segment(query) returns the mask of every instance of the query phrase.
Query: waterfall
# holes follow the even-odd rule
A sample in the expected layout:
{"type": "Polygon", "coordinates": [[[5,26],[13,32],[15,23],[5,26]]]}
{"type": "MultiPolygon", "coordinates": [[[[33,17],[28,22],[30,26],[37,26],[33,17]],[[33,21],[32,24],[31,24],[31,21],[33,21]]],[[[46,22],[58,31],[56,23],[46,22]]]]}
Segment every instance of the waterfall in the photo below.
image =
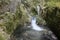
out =
{"type": "MultiPolygon", "coordinates": [[[[32,29],[39,31],[45,30],[43,28],[38,26],[36,22],[36,17],[32,17],[31,23],[32,29]]],[[[37,7],[37,12],[39,16],[39,12],[42,10],[39,9],[41,9],[39,5],[37,7]]]]}
{"type": "Polygon", "coordinates": [[[40,31],[45,30],[43,28],[39,27],[36,23],[36,19],[37,18],[33,17],[32,18],[31,24],[32,28],[33,29],[37,31],[40,31]]]}

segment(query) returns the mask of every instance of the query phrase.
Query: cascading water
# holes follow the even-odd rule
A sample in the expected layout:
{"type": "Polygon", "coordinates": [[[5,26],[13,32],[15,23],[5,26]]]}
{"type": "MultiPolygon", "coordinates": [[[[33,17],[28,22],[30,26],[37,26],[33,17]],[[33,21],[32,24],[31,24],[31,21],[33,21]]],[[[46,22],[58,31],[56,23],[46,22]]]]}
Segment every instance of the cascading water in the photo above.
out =
{"type": "Polygon", "coordinates": [[[33,17],[32,18],[31,24],[32,28],[33,29],[37,31],[40,31],[45,30],[43,28],[39,27],[36,23],[36,19],[37,18],[33,17]]]}
{"type": "MultiPolygon", "coordinates": [[[[32,17],[32,19],[31,23],[32,29],[39,31],[45,30],[43,28],[39,27],[36,23],[36,17],[32,17]]],[[[38,16],[41,8],[38,4],[37,6],[37,10],[38,16]]]]}

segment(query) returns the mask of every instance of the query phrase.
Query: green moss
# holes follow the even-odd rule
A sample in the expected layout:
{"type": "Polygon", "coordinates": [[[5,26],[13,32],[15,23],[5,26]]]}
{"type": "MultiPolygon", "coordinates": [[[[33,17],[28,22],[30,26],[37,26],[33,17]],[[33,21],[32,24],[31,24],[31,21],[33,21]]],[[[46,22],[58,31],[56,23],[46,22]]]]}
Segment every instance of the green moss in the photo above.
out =
{"type": "Polygon", "coordinates": [[[0,34],[0,40],[5,40],[5,39],[1,33],[0,34]]]}

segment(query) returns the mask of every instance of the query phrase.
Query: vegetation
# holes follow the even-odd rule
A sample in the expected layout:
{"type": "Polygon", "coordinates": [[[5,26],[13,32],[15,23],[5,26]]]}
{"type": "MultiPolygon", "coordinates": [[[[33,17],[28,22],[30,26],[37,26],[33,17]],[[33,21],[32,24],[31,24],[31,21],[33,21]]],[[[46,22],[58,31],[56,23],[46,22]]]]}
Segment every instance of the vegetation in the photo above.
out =
{"type": "MultiPolygon", "coordinates": [[[[16,29],[18,25],[23,25],[24,27],[25,23],[27,26],[28,22],[29,24],[31,20],[30,19],[27,13],[28,13],[33,16],[34,14],[34,17],[37,13],[36,6],[39,5],[45,6],[47,7],[45,8],[43,13],[41,13],[45,15],[41,15],[43,16],[41,17],[42,16],[37,16],[37,24],[42,25],[46,25],[47,24],[49,28],[50,26],[51,30],[53,30],[54,33],[59,37],[60,37],[60,0],[45,0],[45,1],[44,5],[41,3],[43,2],[39,2],[42,0],[24,0],[20,5],[19,3],[16,9],[16,12],[15,13],[7,12],[9,11],[5,12],[0,12],[0,28],[4,29],[2,31],[6,32],[6,34],[10,34],[8,35],[12,34],[12,32],[16,29]],[[43,20],[42,17],[44,18],[43,20]],[[28,12],[27,10],[28,8],[28,12]]],[[[2,7],[9,4],[10,2],[10,0],[0,0],[0,8],[2,11],[1,7],[2,7]]],[[[0,40],[5,40],[4,36],[3,38],[1,34],[3,33],[0,33],[0,40]]]]}
{"type": "Polygon", "coordinates": [[[51,1],[46,1],[46,6],[48,7],[45,8],[44,15],[45,15],[44,18],[45,19],[48,26],[49,28],[50,26],[50,28],[58,37],[59,39],[60,37],[60,30],[59,32],[60,28],[60,7],[59,3],[60,5],[60,0],[49,0],[51,1]]]}
{"type": "Polygon", "coordinates": [[[0,40],[5,40],[5,38],[1,36],[3,35],[0,34],[0,40]]]}
{"type": "Polygon", "coordinates": [[[0,0],[0,7],[4,7],[2,6],[9,4],[10,0],[0,0]]]}
{"type": "Polygon", "coordinates": [[[46,5],[50,7],[56,7],[60,8],[60,4],[59,6],[60,2],[60,0],[46,0],[46,5]]]}

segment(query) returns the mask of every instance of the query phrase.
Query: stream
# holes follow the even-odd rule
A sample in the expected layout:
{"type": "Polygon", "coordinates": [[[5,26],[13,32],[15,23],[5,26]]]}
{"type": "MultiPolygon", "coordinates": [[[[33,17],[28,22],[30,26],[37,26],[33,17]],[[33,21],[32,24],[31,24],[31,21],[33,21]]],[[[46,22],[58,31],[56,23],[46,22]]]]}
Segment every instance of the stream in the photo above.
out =
{"type": "MultiPolygon", "coordinates": [[[[24,28],[20,28],[18,27],[17,31],[16,29],[14,33],[15,39],[14,40],[59,40],[57,38],[51,30],[49,30],[37,25],[36,21],[36,17],[34,15],[31,19],[31,24],[29,28],[27,28],[28,26],[24,28]]],[[[10,39],[12,40],[14,39],[10,39]]]]}
{"type": "MultiPolygon", "coordinates": [[[[30,27],[25,29],[20,29],[22,30],[21,32],[19,28],[17,28],[19,29],[14,32],[15,38],[14,40],[58,40],[56,36],[54,35],[52,31],[39,26],[40,25],[37,25],[36,21],[36,17],[35,16],[31,16],[31,23],[30,27]],[[17,33],[17,31],[18,31],[18,32],[17,33]]],[[[11,12],[14,12],[16,10],[16,6],[17,4],[16,3],[20,0],[16,1],[18,0],[12,0],[15,1],[11,3],[9,7],[10,7],[11,12]]],[[[37,10],[38,16],[40,11],[41,11],[39,6],[37,6],[37,10]]],[[[11,40],[13,40],[12,38],[11,40]]],[[[30,17],[30,14],[29,15],[30,17]]],[[[28,26],[27,25],[27,27],[28,27],[28,26]]]]}

